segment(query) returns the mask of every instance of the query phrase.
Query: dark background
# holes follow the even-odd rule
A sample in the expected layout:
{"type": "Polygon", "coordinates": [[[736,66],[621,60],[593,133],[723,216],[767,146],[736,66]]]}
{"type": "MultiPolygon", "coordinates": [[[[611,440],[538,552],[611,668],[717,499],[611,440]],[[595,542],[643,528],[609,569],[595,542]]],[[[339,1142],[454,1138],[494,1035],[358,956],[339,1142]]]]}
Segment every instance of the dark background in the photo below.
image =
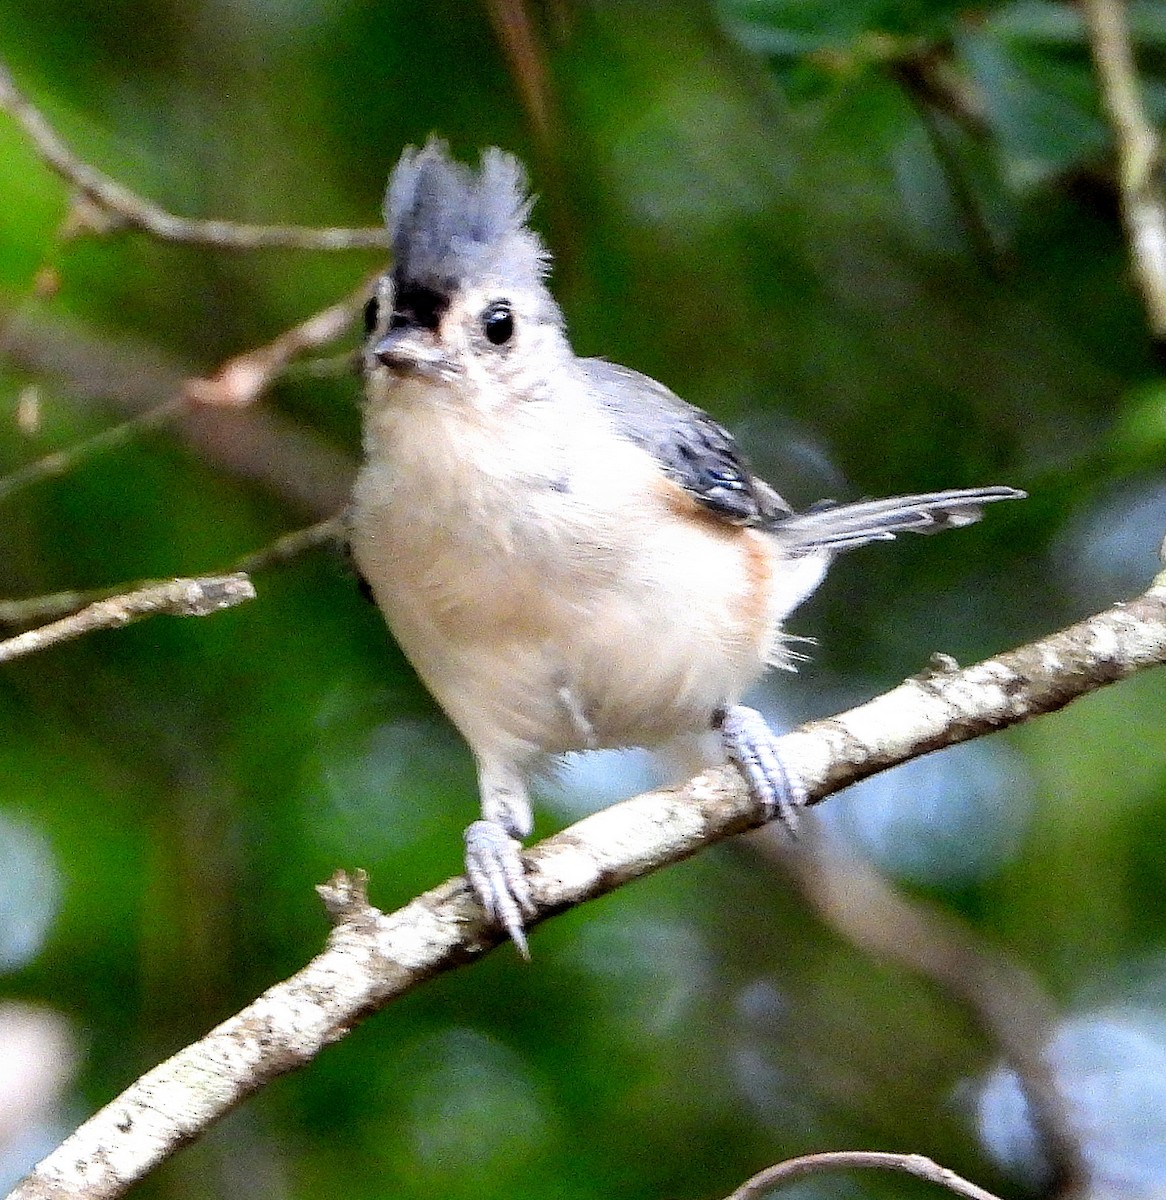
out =
{"type": "MultiPolygon", "coordinates": [[[[1166,525],[1166,396],[1127,267],[1109,148],[1080,17],[1068,4],[734,0],[724,3],[375,3],[329,0],[0,0],[0,56],[78,154],[153,200],[185,215],[329,225],[375,224],[386,176],[403,145],[439,131],[466,158],[495,143],[527,160],[574,345],[653,374],[736,430],[758,466],[795,503],[996,482],[1026,488],[1029,501],[994,508],[975,529],[855,552],[790,625],[817,642],[799,675],[775,677],[759,701],[784,725],[872,695],[944,652],[972,662],[1144,588],[1166,525]]],[[[534,934],[530,967],[508,949],[422,989],[238,1111],[138,1190],[166,1197],[719,1197],[763,1164],[805,1150],[853,1147],[924,1152],[1011,1196],[1042,1188],[1042,1153],[971,977],[998,998],[1021,980],[1057,1014],[1052,1056],[1076,1143],[1111,1195],[1158,1195],[1166,1185],[1166,675],[1149,673],[1027,727],[901,769],[822,806],[820,860],[807,872],[770,841],[736,842],[554,921],[534,934]],[[913,913],[940,945],[967,944],[962,981],[926,968],[913,913]]],[[[11,1182],[87,1113],[317,951],[327,926],[312,887],[339,866],[369,869],[374,903],[390,909],[460,868],[460,832],[477,808],[470,758],[357,592],[338,555],[322,549],[256,575],[259,601],[203,621],[162,619],[80,640],[0,669],[0,1182],[11,1182]]],[[[241,252],[161,244],[140,234],[61,239],[69,192],[0,115],[0,471],[76,446],[341,296],[384,259],[376,253],[241,252]]],[[[206,411],[80,456],[62,475],[0,492],[0,596],[18,597],[217,569],[342,505],[359,445],[358,386],[342,355],[291,369],[253,411],[206,411]]],[[[649,780],[639,756],[617,755],[572,764],[539,805],[540,835],[649,780]]],[[[1131,10],[1146,102],[1166,118],[1166,16],[1150,2],[1131,10]]],[[[834,1177],[798,1185],[800,1195],[902,1194],[902,1179],[834,1177]]]]}

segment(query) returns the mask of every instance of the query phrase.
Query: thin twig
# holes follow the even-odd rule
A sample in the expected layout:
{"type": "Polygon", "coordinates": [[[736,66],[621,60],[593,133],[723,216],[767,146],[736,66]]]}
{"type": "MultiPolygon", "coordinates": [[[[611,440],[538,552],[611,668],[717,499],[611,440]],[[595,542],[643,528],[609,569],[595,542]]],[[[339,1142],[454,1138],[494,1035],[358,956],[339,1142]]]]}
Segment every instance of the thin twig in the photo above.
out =
{"type": "Polygon", "coordinates": [[[138,580],[130,582],[98,588],[80,590],[68,590],[20,599],[0,599],[0,628],[13,629],[59,619],[89,605],[123,594],[159,584],[162,580],[138,580]]]}
{"type": "Polygon", "coordinates": [[[196,402],[212,406],[243,407],[256,401],[295,358],[338,340],[351,330],[354,320],[370,297],[375,277],[371,276],[347,296],[285,331],[266,345],[250,350],[227,361],[210,377],[190,380],[186,388],[186,396],[196,402]]]}
{"type": "Polygon", "coordinates": [[[924,1156],[917,1154],[902,1154],[871,1151],[834,1151],[795,1157],[764,1169],[737,1188],[726,1200],[757,1200],[771,1190],[794,1180],[813,1174],[839,1170],[872,1169],[899,1171],[941,1186],[968,1200],[999,1200],[993,1194],[924,1156]]]}
{"type": "Polygon", "coordinates": [[[179,579],[99,601],[59,621],[27,631],[0,643],[0,663],[9,662],[97,630],[117,628],[151,615],[205,616],[255,598],[255,589],[245,574],[179,579]]]}
{"type": "Polygon", "coordinates": [[[1158,341],[1166,340],[1166,197],[1162,184],[1162,152],[1160,139],[1145,110],[1138,83],[1136,68],[1122,0],[1082,0],[1102,101],[1113,131],[1116,146],[1121,206],[1135,274],[1153,337],[1158,341]]]}
{"type": "MultiPolygon", "coordinates": [[[[932,80],[938,72],[931,58],[921,55],[892,62],[890,69],[919,118],[947,187],[948,192],[967,234],[974,256],[987,276],[995,280],[1001,276],[1001,245],[967,171],[940,118],[941,112],[952,113],[950,103],[944,110],[937,106],[937,97],[948,99],[951,92],[939,93],[932,80]]],[[[963,122],[969,136],[974,136],[974,128],[963,122]]]]}
{"type": "MultiPolygon", "coordinates": [[[[241,409],[222,409],[190,404],[174,418],[171,428],[177,440],[224,475],[259,485],[314,521],[340,510],[348,501],[356,463],[351,454],[276,407],[257,404],[241,409]]],[[[74,326],[46,313],[33,322],[26,322],[8,348],[8,359],[24,370],[42,376],[78,401],[123,409],[133,416],[183,394],[190,376],[156,347],[74,326]]]]}
{"type": "Polygon", "coordinates": [[[163,425],[187,412],[191,405],[239,408],[255,403],[296,357],[337,341],[346,334],[369,295],[373,277],[368,278],[351,293],[281,333],[270,342],[233,357],[209,377],[183,380],[178,394],[126,420],[63,449],[44,456],[0,478],[0,502],[16,491],[38,482],[63,475],[91,455],[122,446],[139,433],[163,425]]]}
{"type": "MultiPolygon", "coordinates": [[[[132,592],[138,592],[165,586],[169,580],[138,580],[95,589],[64,591],[21,599],[0,600],[0,627],[15,628],[62,617],[75,612],[84,607],[132,592]]],[[[223,574],[253,574],[268,567],[291,560],[307,550],[331,541],[339,542],[345,537],[345,517],[341,514],[302,529],[283,535],[266,546],[239,557],[223,574]]]]}
{"type": "Polygon", "coordinates": [[[274,565],[289,561],[309,549],[331,542],[341,542],[346,534],[346,517],[342,513],[305,528],[284,535],[259,550],[248,553],[235,561],[230,568],[232,572],[252,574],[274,565]]]}
{"type": "Polygon", "coordinates": [[[516,85],[522,105],[535,138],[544,157],[550,152],[553,140],[554,108],[546,55],[529,11],[523,0],[487,0],[486,9],[516,85]]]}
{"type": "MultiPolygon", "coordinates": [[[[335,925],[323,953],[202,1038],[148,1072],[81,1126],[12,1191],[8,1200],[112,1200],[272,1079],[305,1064],[367,1017],[430,978],[477,958],[502,939],[459,875],[387,916],[367,903],[363,879],[339,873],[321,892],[335,925]]],[[[1039,641],[962,670],[951,666],[913,678],[857,709],[801,727],[780,740],[780,754],[814,801],[899,762],[1060,709],[1073,700],[1148,667],[1166,663],[1166,571],[1146,593],[1039,641]]],[[[648,793],[600,811],[530,849],[525,856],[536,911],[531,926],[764,822],[767,816],[732,767],[700,775],[682,789],[648,793]]]]}
{"type": "Polygon", "coordinates": [[[225,249],[244,250],[278,247],[308,250],[384,249],[388,244],[384,228],[312,228],[290,225],[254,225],[231,221],[188,218],[175,215],[146,199],[80,159],[62,139],[36,106],[18,90],[7,67],[0,61],[0,108],[8,112],[27,134],[43,162],[78,190],[83,199],[98,210],[99,220],[89,221],[84,212],[75,215],[77,228],[137,228],[163,241],[214,246],[225,249]]]}
{"type": "Polygon", "coordinates": [[[138,434],[165,424],[184,411],[187,399],[180,395],[60,450],[52,452],[21,467],[0,478],[0,502],[17,491],[36,483],[63,475],[91,456],[127,444],[138,434]]]}
{"type": "Polygon", "coordinates": [[[752,843],[791,878],[805,901],[829,926],[870,957],[896,963],[928,979],[963,1006],[1016,1073],[1045,1158],[1050,1168],[1049,1193],[1064,1197],[1083,1194],[1082,1182],[1089,1177],[1079,1138],[1046,1051],[1059,1023],[1057,1009],[1032,974],[968,923],[918,897],[907,896],[871,864],[841,850],[830,837],[803,836],[796,848],[769,828],[752,843]]]}

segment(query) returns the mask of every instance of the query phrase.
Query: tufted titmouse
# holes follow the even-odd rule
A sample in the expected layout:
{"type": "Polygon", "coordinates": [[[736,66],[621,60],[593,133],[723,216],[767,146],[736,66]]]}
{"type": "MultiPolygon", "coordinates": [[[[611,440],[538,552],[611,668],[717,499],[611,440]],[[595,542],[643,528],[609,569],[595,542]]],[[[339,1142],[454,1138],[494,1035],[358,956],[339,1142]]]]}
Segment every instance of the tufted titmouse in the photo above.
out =
{"type": "Polygon", "coordinates": [[[466,829],[466,870],[479,899],[525,954],[524,917],[533,912],[518,841],[533,828],[526,778],[551,756],[593,748],[644,746],[692,759],[710,733],[770,813],[791,822],[804,794],[776,751],[776,734],[740,697],[769,665],[791,662],[780,623],[819,584],[834,553],[906,531],[928,532],[976,521],[984,503],[1023,496],[1008,486],[955,490],[844,505],[822,504],[798,515],[747,466],[728,431],[647,376],[602,360],[574,356],[561,313],[545,283],[550,258],[527,224],[530,202],[520,162],[495,148],[484,152],[478,173],[450,159],[443,143],[431,140],[423,150],[406,149],[390,178],[385,209],[394,260],[366,310],[364,463],[356,482],[350,532],[353,556],[402,649],[471,748],[478,768],[482,817],[466,829]]]}

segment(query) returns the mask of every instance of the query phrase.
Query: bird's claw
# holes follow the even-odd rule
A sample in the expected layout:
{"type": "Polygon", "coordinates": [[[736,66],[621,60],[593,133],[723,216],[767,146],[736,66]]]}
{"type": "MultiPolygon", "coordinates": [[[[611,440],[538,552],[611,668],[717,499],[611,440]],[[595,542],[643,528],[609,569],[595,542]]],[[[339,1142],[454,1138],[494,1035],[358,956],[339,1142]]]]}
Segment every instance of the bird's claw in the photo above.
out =
{"type": "Polygon", "coordinates": [[[796,832],[800,809],[806,807],[807,795],[804,785],[785,763],[778,748],[778,737],[758,711],[745,706],[738,705],[727,708],[719,724],[726,755],[740,770],[753,796],[763,807],[766,820],[778,819],[792,833],[796,832]]]}
{"type": "Polygon", "coordinates": [[[469,825],[465,831],[466,871],[473,890],[491,919],[506,930],[522,956],[529,960],[529,953],[524,926],[524,918],[534,916],[536,909],[520,854],[521,843],[510,835],[500,823],[487,820],[478,820],[469,825]]]}

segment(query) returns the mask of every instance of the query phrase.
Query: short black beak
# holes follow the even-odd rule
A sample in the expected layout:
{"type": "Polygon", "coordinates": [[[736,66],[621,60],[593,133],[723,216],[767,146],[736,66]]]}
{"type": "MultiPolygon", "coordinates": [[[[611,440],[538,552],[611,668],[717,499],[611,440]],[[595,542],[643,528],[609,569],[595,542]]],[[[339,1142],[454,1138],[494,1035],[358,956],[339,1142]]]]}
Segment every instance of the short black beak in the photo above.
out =
{"type": "Polygon", "coordinates": [[[374,357],[384,365],[393,368],[403,366],[415,360],[417,356],[417,329],[406,326],[388,332],[372,349],[374,357]]]}
{"type": "Polygon", "coordinates": [[[434,333],[410,324],[390,331],[372,346],[371,353],[379,363],[397,373],[413,372],[425,375],[437,375],[449,370],[449,362],[435,343],[434,333]]]}

